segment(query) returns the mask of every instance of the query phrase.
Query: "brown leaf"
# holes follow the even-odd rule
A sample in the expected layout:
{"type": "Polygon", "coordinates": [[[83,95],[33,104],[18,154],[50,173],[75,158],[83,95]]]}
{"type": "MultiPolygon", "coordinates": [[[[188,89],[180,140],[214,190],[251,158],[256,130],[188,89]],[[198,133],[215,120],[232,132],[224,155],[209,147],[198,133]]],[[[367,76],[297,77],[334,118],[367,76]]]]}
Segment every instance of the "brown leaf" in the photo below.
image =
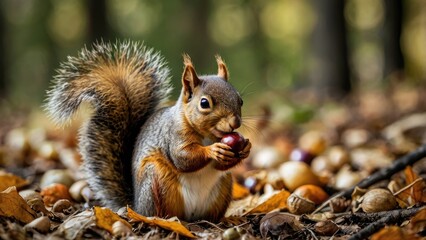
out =
{"type": "Polygon", "coordinates": [[[401,228],[397,226],[389,226],[391,227],[386,227],[382,229],[378,232],[374,234],[371,236],[371,240],[397,240],[410,239],[414,240],[421,239],[412,234],[408,233],[408,232],[401,228]]]}
{"type": "Polygon", "coordinates": [[[290,194],[291,193],[285,190],[282,190],[276,194],[271,197],[267,200],[254,208],[245,214],[244,215],[256,213],[267,213],[275,209],[282,209],[287,207],[287,198],[288,198],[290,194]]]}
{"type": "Polygon", "coordinates": [[[239,184],[235,182],[233,184],[232,194],[233,200],[236,200],[241,199],[248,196],[250,193],[248,189],[239,184]]]}
{"type": "Polygon", "coordinates": [[[258,205],[259,200],[260,196],[258,195],[250,195],[240,200],[236,200],[232,201],[231,202],[225,214],[225,217],[234,216],[243,216],[244,213],[258,205]]]}
{"type": "Polygon", "coordinates": [[[19,189],[20,188],[29,184],[27,180],[23,179],[20,177],[10,173],[8,173],[4,171],[0,171],[0,191],[2,191],[10,187],[14,186],[19,189]]]}
{"type": "Polygon", "coordinates": [[[165,229],[173,231],[183,236],[191,238],[197,238],[190,231],[179,222],[171,220],[169,220],[153,217],[146,217],[139,214],[134,211],[129,207],[127,207],[128,215],[128,217],[137,222],[143,222],[148,224],[157,226],[162,228],[165,229]]]}
{"type": "Polygon", "coordinates": [[[23,223],[28,223],[35,219],[36,213],[30,208],[26,202],[18,193],[15,186],[8,188],[2,192],[0,192],[0,216],[12,217],[23,223]]]}
{"type": "Polygon", "coordinates": [[[426,209],[421,209],[423,210],[418,211],[411,219],[409,224],[405,227],[409,229],[409,231],[415,234],[415,233],[422,232],[426,230],[426,209]]]}
{"type": "Polygon", "coordinates": [[[112,234],[113,234],[112,226],[116,221],[120,221],[127,225],[131,228],[131,225],[126,221],[122,219],[119,215],[115,213],[111,210],[107,208],[99,207],[94,207],[94,212],[97,226],[106,230],[112,234]]]}
{"type": "Polygon", "coordinates": [[[61,224],[59,225],[58,230],[64,237],[66,239],[83,239],[82,235],[84,234],[87,228],[90,228],[95,225],[94,212],[90,210],[86,210],[84,211],[74,215],[72,215],[68,218],[61,224]]]}
{"type": "MultiPolygon", "coordinates": [[[[426,187],[424,181],[420,181],[421,184],[416,184],[412,186],[412,190],[411,193],[415,203],[419,203],[422,199],[422,195],[423,191],[425,188],[426,187]]],[[[407,166],[404,172],[405,172],[407,185],[412,183],[418,179],[419,177],[413,170],[411,166],[407,166]]]]}
{"type": "Polygon", "coordinates": [[[406,179],[406,183],[407,185],[398,192],[395,195],[399,204],[401,208],[406,208],[415,205],[415,204],[423,202],[424,197],[425,197],[423,193],[426,189],[426,182],[415,173],[410,166],[407,166],[404,172],[406,179]]]}

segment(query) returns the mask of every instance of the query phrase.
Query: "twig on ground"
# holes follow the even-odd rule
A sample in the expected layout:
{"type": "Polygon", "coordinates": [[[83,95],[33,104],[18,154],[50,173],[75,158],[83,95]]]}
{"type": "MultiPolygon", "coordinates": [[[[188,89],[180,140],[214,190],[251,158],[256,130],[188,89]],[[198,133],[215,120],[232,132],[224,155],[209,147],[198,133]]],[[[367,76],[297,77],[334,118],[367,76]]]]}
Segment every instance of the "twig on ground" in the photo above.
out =
{"type": "Polygon", "coordinates": [[[412,207],[414,208],[406,209],[397,209],[389,211],[378,212],[374,213],[350,213],[337,217],[339,218],[339,222],[343,221],[344,222],[360,222],[369,223],[377,221],[388,216],[398,216],[403,219],[403,216],[411,216],[411,215],[416,213],[426,207],[412,207]]]}
{"type": "Polygon", "coordinates": [[[318,239],[315,234],[311,229],[307,228],[305,228],[310,234],[314,240],[318,240],[318,239]]]}
{"type": "MultiPolygon", "coordinates": [[[[375,213],[377,216],[370,216],[374,214],[366,214],[358,215],[358,217],[362,216],[363,219],[369,218],[373,217],[373,219],[378,216],[383,215],[378,221],[373,220],[373,222],[350,237],[349,240],[365,239],[375,233],[386,225],[395,223],[399,221],[402,221],[418,212],[420,210],[424,208],[422,206],[421,208],[403,209],[394,210],[386,212],[375,213]]],[[[356,214],[352,214],[355,216],[356,214]]]]}
{"type": "Polygon", "coordinates": [[[202,223],[205,223],[213,227],[218,229],[219,230],[223,232],[225,230],[221,228],[217,225],[213,223],[206,220],[200,220],[194,223],[190,223],[186,224],[189,225],[187,226],[194,225],[202,223]]]}

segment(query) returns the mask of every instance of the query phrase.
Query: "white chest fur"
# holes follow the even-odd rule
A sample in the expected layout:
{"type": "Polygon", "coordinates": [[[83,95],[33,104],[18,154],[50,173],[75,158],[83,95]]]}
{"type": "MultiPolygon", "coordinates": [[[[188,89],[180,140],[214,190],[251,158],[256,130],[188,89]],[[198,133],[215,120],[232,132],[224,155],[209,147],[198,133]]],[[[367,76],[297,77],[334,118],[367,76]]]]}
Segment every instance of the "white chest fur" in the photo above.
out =
{"type": "Polygon", "coordinates": [[[202,218],[207,211],[211,208],[211,204],[216,200],[218,193],[219,189],[216,185],[224,173],[213,168],[211,164],[196,172],[182,174],[179,179],[181,185],[182,195],[184,203],[185,209],[185,218],[187,219],[194,220],[202,218]]]}

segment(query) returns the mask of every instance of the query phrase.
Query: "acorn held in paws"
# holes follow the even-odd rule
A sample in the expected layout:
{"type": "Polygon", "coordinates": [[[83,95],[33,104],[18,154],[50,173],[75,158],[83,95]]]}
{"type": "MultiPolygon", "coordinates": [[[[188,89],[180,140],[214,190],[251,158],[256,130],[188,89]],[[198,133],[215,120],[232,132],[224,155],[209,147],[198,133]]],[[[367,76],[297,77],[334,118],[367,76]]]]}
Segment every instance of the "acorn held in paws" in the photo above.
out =
{"type": "Polygon", "coordinates": [[[236,132],[233,132],[226,134],[222,137],[221,142],[231,147],[233,153],[238,153],[243,150],[246,141],[242,135],[240,133],[236,132]]]}

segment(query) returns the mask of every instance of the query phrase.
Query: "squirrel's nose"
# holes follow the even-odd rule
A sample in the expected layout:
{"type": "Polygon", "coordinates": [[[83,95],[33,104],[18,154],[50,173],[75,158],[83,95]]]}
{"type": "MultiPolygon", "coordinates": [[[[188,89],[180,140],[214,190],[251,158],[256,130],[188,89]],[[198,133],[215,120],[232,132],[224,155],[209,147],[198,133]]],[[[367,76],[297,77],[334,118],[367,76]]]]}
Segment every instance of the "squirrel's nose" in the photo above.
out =
{"type": "Polygon", "coordinates": [[[239,128],[241,125],[241,118],[238,116],[232,116],[229,121],[230,126],[233,130],[239,128]]]}

